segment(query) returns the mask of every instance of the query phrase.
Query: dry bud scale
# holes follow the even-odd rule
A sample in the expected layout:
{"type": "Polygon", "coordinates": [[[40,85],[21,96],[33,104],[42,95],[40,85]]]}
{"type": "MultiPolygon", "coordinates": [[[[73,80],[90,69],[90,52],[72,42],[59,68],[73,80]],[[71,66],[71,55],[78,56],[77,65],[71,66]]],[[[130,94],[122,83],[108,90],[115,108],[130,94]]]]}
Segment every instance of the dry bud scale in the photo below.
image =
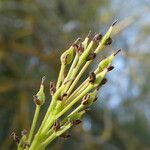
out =
{"type": "Polygon", "coordinates": [[[104,85],[107,81],[106,77],[105,79],[106,74],[114,68],[111,64],[113,60],[116,55],[120,50],[117,51],[101,61],[93,72],[90,73],[86,80],[76,87],[79,80],[88,67],[96,57],[96,55],[102,51],[106,46],[112,44],[111,34],[114,26],[116,22],[114,22],[110,27],[104,36],[97,34],[90,41],[91,31],[83,41],[79,38],[62,54],[60,58],[61,64],[60,71],[56,85],[54,82],[50,82],[50,87],[49,91],[52,98],[46,113],[39,127],[37,127],[37,123],[41,107],[42,107],[45,101],[44,87],[44,83],[45,77],[43,77],[40,88],[38,92],[34,97],[35,108],[36,107],[30,131],[28,133],[25,129],[22,133],[22,137],[20,138],[13,131],[11,138],[15,141],[18,146],[18,150],[43,150],[54,140],[58,137],[62,137],[67,138],[71,136],[66,131],[72,127],[81,123],[82,116],[85,114],[87,109],[91,105],[96,101],[97,97],[97,93],[100,87],[104,85]],[[69,70],[66,75],[66,68],[68,68],[68,64],[70,66],[69,70]],[[73,107],[75,104],[76,108],[73,107]]]}

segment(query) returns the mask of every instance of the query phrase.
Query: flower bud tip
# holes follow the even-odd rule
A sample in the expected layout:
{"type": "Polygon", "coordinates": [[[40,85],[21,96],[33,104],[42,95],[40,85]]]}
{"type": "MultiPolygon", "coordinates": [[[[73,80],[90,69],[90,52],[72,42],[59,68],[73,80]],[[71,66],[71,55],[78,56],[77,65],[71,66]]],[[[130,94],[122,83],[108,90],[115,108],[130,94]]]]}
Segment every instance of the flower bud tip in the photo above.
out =
{"type": "Polygon", "coordinates": [[[118,19],[114,21],[111,26],[114,26],[118,21],[118,19]]]}
{"type": "Polygon", "coordinates": [[[122,50],[120,49],[115,52],[114,53],[113,55],[115,56],[122,50]]]}

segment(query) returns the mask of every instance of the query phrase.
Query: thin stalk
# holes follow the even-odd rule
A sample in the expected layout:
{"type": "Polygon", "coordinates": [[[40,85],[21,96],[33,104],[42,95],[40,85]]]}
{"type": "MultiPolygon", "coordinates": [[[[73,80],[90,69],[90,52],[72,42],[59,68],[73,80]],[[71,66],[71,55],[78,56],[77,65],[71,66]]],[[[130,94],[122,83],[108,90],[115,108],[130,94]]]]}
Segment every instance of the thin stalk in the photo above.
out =
{"type": "Polygon", "coordinates": [[[42,143],[43,146],[45,147],[57,137],[61,135],[62,134],[71,127],[71,123],[70,123],[66,125],[64,125],[64,127],[59,131],[55,132],[42,143]]]}
{"type": "Polygon", "coordinates": [[[77,63],[79,58],[79,54],[76,54],[76,55],[72,64],[66,77],[64,83],[69,79],[71,74],[77,63]]]}
{"type": "Polygon", "coordinates": [[[40,106],[38,105],[36,105],[36,109],[34,114],[33,121],[31,127],[30,134],[29,132],[28,142],[31,143],[31,139],[32,140],[35,129],[37,122],[40,110],[40,106]]]}
{"type": "Polygon", "coordinates": [[[72,101],[60,112],[56,115],[56,119],[63,115],[66,111],[67,111],[78,101],[86,94],[91,90],[93,90],[91,89],[95,86],[92,84],[90,84],[83,92],[78,95],[78,97],[77,97],[72,101]]]}
{"type": "Polygon", "coordinates": [[[62,63],[60,70],[57,83],[56,85],[56,89],[58,89],[60,86],[61,85],[64,74],[65,69],[65,65],[63,64],[62,63]]]}
{"type": "Polygon", "coordinates": [[[68,93],[69,96],[70,94],[77,83],[80,78],[87,68],[89,66],[90,62],[89,60],[83,67],[73,82],[68,90],[67,94],[68,93]]]}

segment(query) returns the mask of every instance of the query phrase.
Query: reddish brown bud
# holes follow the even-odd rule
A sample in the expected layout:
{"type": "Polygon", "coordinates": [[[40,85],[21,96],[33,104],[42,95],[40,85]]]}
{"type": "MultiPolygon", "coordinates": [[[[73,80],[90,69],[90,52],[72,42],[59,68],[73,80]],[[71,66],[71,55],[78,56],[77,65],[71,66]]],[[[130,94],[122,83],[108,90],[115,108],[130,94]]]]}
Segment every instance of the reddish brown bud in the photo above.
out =
{"type": "Polygon", "coordinates": [[[80,102],[84,105],[87,105],[88,104],[89,94],[85,95],[82,99],[82,102],[80,102]]]}
{"type": "Polygon", "coordinates": [[[19,143],[19,139],[20,141],[19,136],[17,136],[15,132],[12,132],[10,136],[10,140],[11,139],[17,143],[19,143]]]}
{"type": "Polygon", "coordinates": [[[54,95],[55,91],[56,91],[56,87],[54,82],[50,82],[50,94],[53,95],[54,95]]]}
{"type": "Polygon", "coordinates": [[[80,44],[77,44],[74,46],[76,53],[81,54],[82,54],[83,50],[84,52],[84,48],[82,44],[83,43],[78,43],[80,44]]]}
{"type": "Polygon", "coordinates": [[[74,47],[80,43],[81,42],[81,38],[77,38],[75,42],[73,44],[74,47]]]}
{"type": "Polygon", "coordinates": [[[58,99],[58,100],[62,101],[67,95],[67,93],[63,93],[58,99]]]}
{"type": "Polygon", "coordinates": [[[99,41],[102,39],[102,34],[98,33],[100,34],[96,34],[93,39],[94,42],[99,41]]]}
{"type": "Polygon", "coordinates": [[[101,86],[107,83],[107,79],[105,77],[97,87],[97,90],[99,90],[101,86]]]}
{"type": "Polygon", "coordinates": [[[89,81],[90,83],[94,83],[96,78],[96,76],[94,72],[91,72],[89,75],[89,81]]]}
{"type": "Polygon", "coordinates": [[[86,61],[88,61],[92,60],[96,58],[96,53],[92,52],[87,56],[86,61]]]}
{"type": "Polygon", "coordinates": [[[57,119],[53,125],[53,128],[56,133],[60,128],[60,121],[58,120],[57,119]]]}
{"type": "Polygon", "coordinates": [[[21,134],[22,136],[27,135],[27,130],[25,129],[21,131],[21,134]]]}
{"type": "Polygon", "coordinates": [[[81,123],[82,121],[79,119],[75,119],[77,120],[73,120],[72,124],[75,125],[77,125],[81,123]]]}
{"type": "Polygon", "coordinates": [[[38,99],[37,95],[33,95],[33,100],[36,105],[41,105],[41,101],[38,99]]]}

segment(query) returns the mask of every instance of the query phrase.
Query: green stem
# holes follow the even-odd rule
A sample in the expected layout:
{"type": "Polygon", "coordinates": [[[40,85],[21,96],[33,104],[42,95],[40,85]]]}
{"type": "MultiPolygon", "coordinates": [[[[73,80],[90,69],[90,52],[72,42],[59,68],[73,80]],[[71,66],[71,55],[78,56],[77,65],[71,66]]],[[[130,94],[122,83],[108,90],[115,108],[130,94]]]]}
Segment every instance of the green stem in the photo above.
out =
{"type": "Polygon", "coordinates": [[[64,83],[69,79],[71,74],[73,70],[77,64],[79,58],[79,54],[76,54],[76,55],[72,64],[67,75],[65,80],[64,83]]]}
{"type": "Polygon", "coordinates": [[[54,140],[54,139],[62,134],[71,127],[71,123],[68,123],[70,124],[64,125],[64,127],[59,131],[55,132],[42,143],[43,146],[45,147],[54,140]]]}
{"type": "MultiPolygon", "coordinates": [[[[92,84],[90,84],[83,92],[78,95],[78,97],[77,97],[72,101],[60,112],[56,115],[56,119],[63,115],[63,114],[67,111],[79,100],[93,88],[95,86],[92,84]]],[[[68,99],[69,99],[69,98],[68,97],[68,99]]]]}
{"type": "Polygon", "coordinates": [[[59,74],[58,80],[56,85],[56,89],[58,89],[60,86],[62,82],[64,76],[65,66],[66,65],[62,64],[61,67],[59,74]]]}
{"type": "Polygon", "coordinates": [[[40,106],[38,105],[36,105],[36,109],[34,114],[33,121],[31,127],[30,134],[29,132],[28,142],[31,143],[31,139],[32,140],[35,129],[38,118],[40,110],[40,106]]]}
{"type": "Polygon", "coordinates": [[[87,68],[89,66],[90,62],[89,60],[87,63],[86,61],[86,63],[81,70],[73,82],[68,90],[67,94],[68,93],[69,96],[70,94],[77,83],[80,78],[87,68]]]}

